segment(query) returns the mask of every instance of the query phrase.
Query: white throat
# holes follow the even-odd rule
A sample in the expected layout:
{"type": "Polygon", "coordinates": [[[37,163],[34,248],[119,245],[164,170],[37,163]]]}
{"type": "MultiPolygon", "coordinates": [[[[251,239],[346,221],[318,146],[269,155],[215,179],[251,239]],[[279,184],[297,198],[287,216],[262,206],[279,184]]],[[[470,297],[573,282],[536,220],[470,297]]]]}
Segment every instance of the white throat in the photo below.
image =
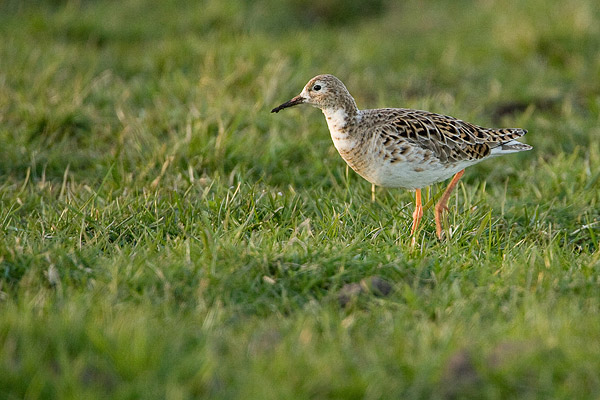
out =
{"type": "Polygon", "coordinates": [[[342,130],[346,124],[347,112],[342,108],[337,109],[323,109],[323,114],[325,115],[329,129],[331,133],[338,132],[342,135],[342,130]]]}
{"type": "Polygon", "coordinates": [[[343,152],[348,150],[354,147],[355,142],[348,132],[343,129],[347,123],[347,113],[342,107],[337,109],[322,109],[324,115],[325,115],[331,136],[334,144],[338,151],[343,152]]]}

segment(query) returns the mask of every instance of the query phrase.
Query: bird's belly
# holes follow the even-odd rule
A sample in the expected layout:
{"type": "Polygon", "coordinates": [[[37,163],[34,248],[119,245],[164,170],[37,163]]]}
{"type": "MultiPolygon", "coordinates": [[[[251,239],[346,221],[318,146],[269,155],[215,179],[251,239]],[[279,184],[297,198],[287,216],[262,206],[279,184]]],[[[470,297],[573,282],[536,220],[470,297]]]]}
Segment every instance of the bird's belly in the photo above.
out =
{"type": "Polygon", "coordinates": [[[415,189],[422,188],[447,179],[467,166],[460,163],[443,165],[437,162],[418,164],[405,161],[397,161],[393,163],[386,160],[360,160],[356,158],[347,158],[341,155],[352,169],[368,181],[378,186],[396,188],[415,189]]]}
{"type": "Polygon", "coordinates": [[[437,166],[438,168],[427,166],[420,166],[416,167],[410,164],[398,163],[384,165],[375,172],[372,177],[372,182],[379,186],[388,187],[396,187],[408,189],[413,189],[422,188],[447,179],[460,170],[455,170],[455,168],[437,166]]]}

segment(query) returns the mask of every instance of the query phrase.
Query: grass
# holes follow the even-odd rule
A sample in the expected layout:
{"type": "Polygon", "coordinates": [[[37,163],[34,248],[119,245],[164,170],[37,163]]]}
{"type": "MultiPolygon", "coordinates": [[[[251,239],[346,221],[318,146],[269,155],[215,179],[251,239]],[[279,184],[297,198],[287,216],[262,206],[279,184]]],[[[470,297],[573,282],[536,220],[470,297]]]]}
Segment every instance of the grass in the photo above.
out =
{"type": "MultiPolygon", "coordinates": [[[[0,399],[74,398],[368,398],[596,398],[600,388],[600,144],[600,8],[593,0],[508,2],[375,2],[365,11],[353,1],[339,16],[335,11],[341,2],[219,1],[215,2],[8,1],[0,5],[0,322],[0,399]],[[534,151],[491,160],[469,169],[450,203],[448,240],[436,240],[432,208],[426,210],[416,247],[410,247],[411,192],[378,189],[376,203],[370,203],[370,185],[348,169],[333,148],[321,114],[305,107],[272,116],[268,110],[297,94],[310,77],[327,71],[342,78],[362,108],[398,106],[427,109],[490,126],[525,127],[534,151]]],[[[442,188],[441,184],[426,194],[429,204],[442,188]]]]}

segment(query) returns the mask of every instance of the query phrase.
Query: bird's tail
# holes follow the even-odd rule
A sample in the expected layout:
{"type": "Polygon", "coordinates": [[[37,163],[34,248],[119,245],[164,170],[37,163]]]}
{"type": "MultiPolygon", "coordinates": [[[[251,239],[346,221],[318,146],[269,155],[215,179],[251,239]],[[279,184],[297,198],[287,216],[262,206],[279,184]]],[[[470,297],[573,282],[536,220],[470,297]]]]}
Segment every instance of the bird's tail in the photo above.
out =
{"type": "Polygon", "coordinates": [[[498,155],[530,150],[534,147],[517,141],[516,139],[526,134],[528,130],[517,128],[509,128],[507,129],[502,129],[494,130],[493,133],[497,141],[497,145],[491,149],[491,155],[498,155]]]}
{"type": "Polygon", "coordinates": [[[503,143],[499,146],[499,151],[504,154],[508,153],[524,151],[531,150],[533,147],[527,144],[522,143],[515,140],[510,140],[510,141],[503,143]]]}

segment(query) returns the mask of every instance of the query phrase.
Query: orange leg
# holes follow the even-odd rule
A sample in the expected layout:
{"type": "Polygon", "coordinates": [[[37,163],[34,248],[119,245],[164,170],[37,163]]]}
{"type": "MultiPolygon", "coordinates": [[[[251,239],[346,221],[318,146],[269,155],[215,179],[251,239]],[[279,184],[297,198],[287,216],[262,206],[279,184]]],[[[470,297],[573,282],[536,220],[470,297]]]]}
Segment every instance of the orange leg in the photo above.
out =
{"type": "Polygon", "coordinates": [[[441,198],[435,207],[435,214],[436,230],[438,238],[441,239],[442,237],[441,215],[443,211],[448,210],[447,203],[452,192],[460,179],[464,173],[464,169],[454,175],[450,183],[443,194],[441,198]]]}
{"type": "Polygon", "coordinates": [[[423,217],[423,212],[421,196],[421,191],[420,189],[416,189],[416,207],[414,212],[413,213],[413,221],[411,229],[411,236],[412,234],[413,236],[417,229],[420,222],[422,215],[423,217]]]}

